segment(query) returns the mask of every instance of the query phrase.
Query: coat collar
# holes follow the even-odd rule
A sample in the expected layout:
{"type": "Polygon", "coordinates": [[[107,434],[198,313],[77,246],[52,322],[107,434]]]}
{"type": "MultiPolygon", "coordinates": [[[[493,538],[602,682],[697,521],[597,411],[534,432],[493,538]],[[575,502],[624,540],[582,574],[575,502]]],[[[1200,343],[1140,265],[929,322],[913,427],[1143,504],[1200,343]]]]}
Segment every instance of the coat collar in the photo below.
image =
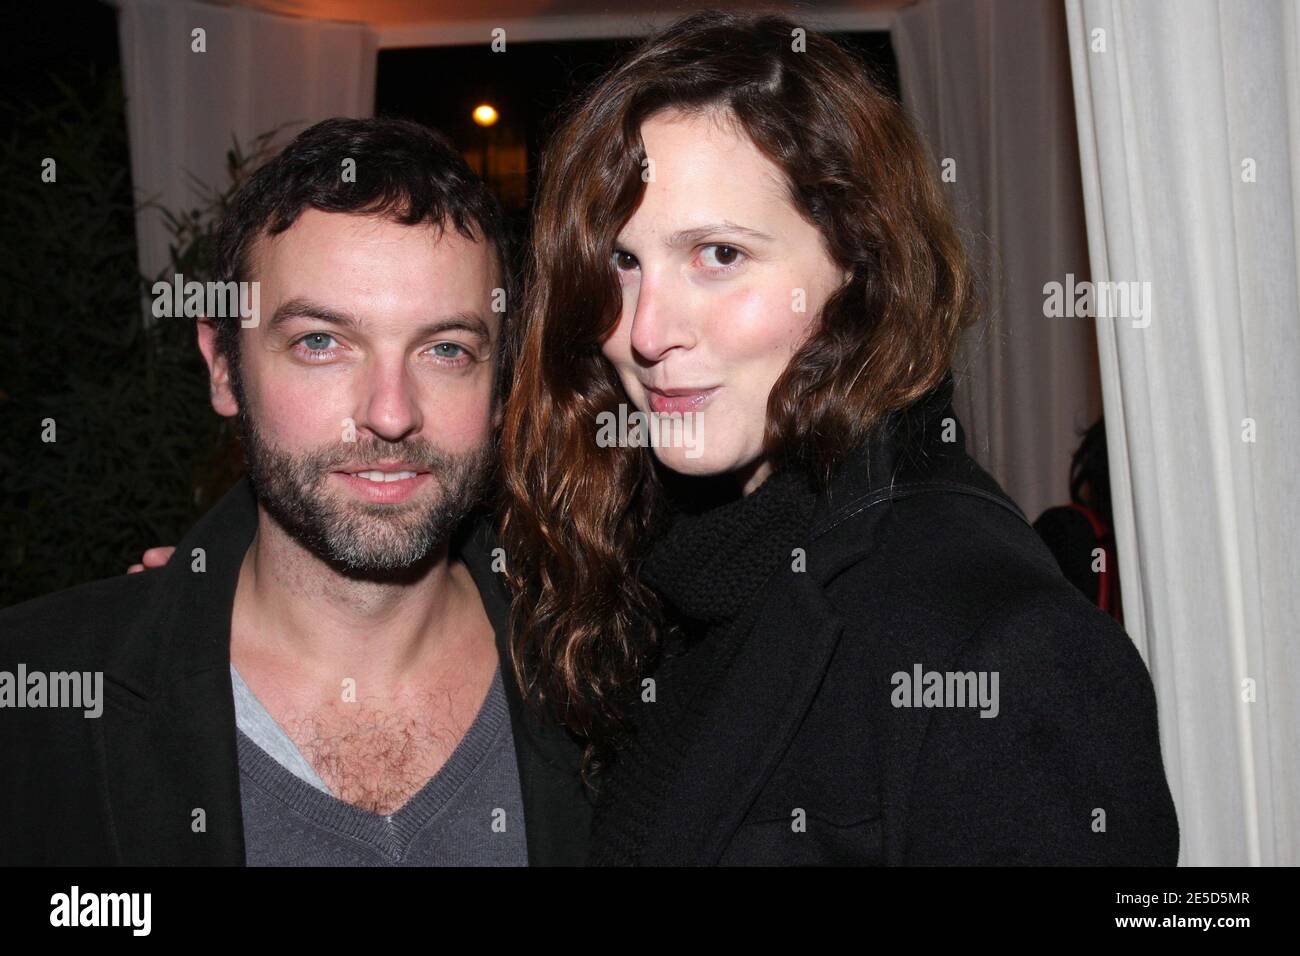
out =
{"type": "Polygon", "coordinates": [[[874,428],[868,438],[849,453],[845,460],[836,470],[826,491],[820,498],[813,527],[824,528],[835,516],[870,495],[882,492],[901,483],[935,479],[958,468],[965,457],[965,434],[953,411],[954,379],[949,371],[938,384],[907,408],[890,413],[874,428]]]}
{"type": "Polygon", "coordinates": [[[856,517],[877,504],[922,493],[949,492],[980,497],[1007,510],[1024,523],[1029,523],[1021,509],[966,451],[965,433],[953,410],[954,380],[951,371],[932,389],[907,408],[891,413],[874,429],[868,439],[850,452],[816,502],[809,537],[816,544],[823,583],[864,555],[872,543],[853,522],[856,517]]]}
{"type": "MultiPolygon", "coordinates": [[[[152,599],[119,644],[105,670],[106,714],[94,724],[119,860],[126,865],[243,865],[245,859],[233,695],[230,677],[230,625],[239,570],[257,529],[258,507],[250,483],[244,477],[183,537],[172,560],[158,571],[152,599]]],[[[545,719],[522,706],[506,652],[507,605],[500,576],[491,570],[493,541],[487,518],[480,515],[457,536],[459,555],[471,571],[496,634],[519,765],[530,865],[579,862],[585,857],[588,807],[576,781],[580,748],[545,719]]]]}

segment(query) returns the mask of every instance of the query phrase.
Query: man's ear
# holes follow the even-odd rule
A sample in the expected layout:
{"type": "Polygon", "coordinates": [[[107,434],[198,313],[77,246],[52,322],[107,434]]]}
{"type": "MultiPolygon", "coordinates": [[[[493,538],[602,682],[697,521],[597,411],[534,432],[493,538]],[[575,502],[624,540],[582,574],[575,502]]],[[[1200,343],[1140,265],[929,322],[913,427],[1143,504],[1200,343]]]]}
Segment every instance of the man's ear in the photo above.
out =
{"type": "Polygon", "coordinates": [[[198,344],[209,370],[212,406],[217,413],[225,417],[233,417],[239,412],[238,404],[230,384],[229,368],[226,356],[218,352],[217,345],[218,330],[215,321],[205,318],[199,318],[197,325],[198,344]]]}

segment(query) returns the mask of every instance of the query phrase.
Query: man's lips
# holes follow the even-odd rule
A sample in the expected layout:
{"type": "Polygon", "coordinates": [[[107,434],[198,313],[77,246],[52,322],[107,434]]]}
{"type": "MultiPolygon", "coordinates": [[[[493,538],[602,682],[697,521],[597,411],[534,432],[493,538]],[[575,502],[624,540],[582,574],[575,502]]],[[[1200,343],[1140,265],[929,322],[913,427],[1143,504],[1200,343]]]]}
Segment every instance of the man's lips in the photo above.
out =
{"type": "Polygon", "coordinates": [[[412,470],[405,470],[392,472],[376,470],[366,470],[355,472],[343,472],[342,474],[371,481],[377,483],[390,483],[395,481],[412,479],[423,473],[412,470]]]}
{"type": "Polygon", "coordinates": [[[400,462],[360,466],[351,466],[334,472],[344,483],[369,501],[387,503],[398,503],[410,497],[431,478],[431,473],[408,463],[400,462]]]}
{"type": "Polygon", "coordinates": [[[428,470],[407,462],[387,462],[364,465],[349,466],[336,470],[340,473],[355,476],[360,476],[378,482],[385,482],[411,478],[421,474],[427,474],[428,470]]]}
{"type": "Polygon", "coordinates": [[[669,388],[659,389],[645,386],[649,403],[653,412],[662,414],[681,413],[697,410],[710,399],[720,386],[697,388],[669,388]]]}

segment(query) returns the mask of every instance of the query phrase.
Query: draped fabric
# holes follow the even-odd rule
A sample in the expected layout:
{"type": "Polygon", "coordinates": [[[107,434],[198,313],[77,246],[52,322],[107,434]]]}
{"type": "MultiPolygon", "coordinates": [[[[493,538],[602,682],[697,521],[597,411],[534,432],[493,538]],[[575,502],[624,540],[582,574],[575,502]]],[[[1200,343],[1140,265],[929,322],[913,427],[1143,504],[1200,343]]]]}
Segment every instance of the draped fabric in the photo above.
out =
{"type": "Polygon", "coordinates": [[[1107,0],[1066,0],[1092,272],[1098,282],[1149,284],[1149,314],[1097,318],[1126,628],[1143,651],[1155,678],[1165,764],[1182,826],[1182,862],[1193,865],[1295,865],[1299,854],[1300,658],[1295,630],[1300,608],[1300,284],[1300,19],[1294,2],[1189,0],[1118,3],[1107,0]]]}
{"type": "MultiPolygon", "coordinates": [[[[139,202],[155,202],[173,212],[196,207],[199,196],[193,180],[221,190],[229,184],[226,155],[235,141],[245,148],[259,135],[280,128],[273,144],[278,147],[312,123],[331,116],[365,117],[373,114],[377,59],[374,39],[364,25],[281,17],[239,7],[222,7],[190,0],[116,0],[130,142],[132,179],[139,202]]],[[[168,267],[169,234],[159,210],[142,206],[136,217],[141,271],[151,279],[168,267]]]]}
{"type": "Polygon", "coordinates": [[[1088,254],[1064,17],[1061,5],[1037,0],[924,0],[900,10],[892,30],[903,102],[933,153],[934,166],[967,234],[967,244],[985,289],[987,320],[965,336],[958,354],[955,410],[966,430],[970,451],[1033,519],[1048,507],[1067,502],[1070,459],[1083,431],[1101,412],[1094,328],[1085,318],[1046,315],[1044,285],[1088,279],[1088,254]]]}

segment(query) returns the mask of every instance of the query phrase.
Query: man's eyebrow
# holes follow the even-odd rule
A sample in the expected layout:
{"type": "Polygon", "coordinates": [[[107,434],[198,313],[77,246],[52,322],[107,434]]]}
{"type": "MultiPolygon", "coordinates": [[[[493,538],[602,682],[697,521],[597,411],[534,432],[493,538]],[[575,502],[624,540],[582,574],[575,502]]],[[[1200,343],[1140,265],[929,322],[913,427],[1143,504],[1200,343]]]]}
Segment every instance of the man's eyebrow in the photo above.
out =
{"type": "Polygon", "coordinates": [[[267,326],[268,332],[294,318],[307,318],[331,324],[355,328],[357,324],[356,319],[348,313],[328,307],[307,298],[295,298],[286,301],[277,307],[267,326]]]}
{"type": "Polygon", "coordinates": [[[761,240],[771,241],[773,237],[765,233],[725,220],[676,231],[667,240],[669,246],[677,248],[693,245],[704,239],[721,234],[731,234],[761,240]]]}
{"type": "Polygon", "coordinates": [[[458,312],[449,316],[423,324],[418,329],[421,337],[458,329],[466,331],[486,342],[492,340],[487,324],[480,315],[470,312],[458,312]]]}
{"type": "MultiPolygon", "coordinates": [[[[275,311],[267,326],[269,332],[295,318],[304,318],[354,329],[360,325],[357,319],[349,313],[325,306],[307,298],[295,298],[282,303],[275,311]]],[[[480,315],[471,312],[461,311],[443,318],[424,323],[416,328],[420,336],[436,334],[457,329],[466,331],[485,341],[490,341],[491,337],[487,324],[480,315]]]]}

